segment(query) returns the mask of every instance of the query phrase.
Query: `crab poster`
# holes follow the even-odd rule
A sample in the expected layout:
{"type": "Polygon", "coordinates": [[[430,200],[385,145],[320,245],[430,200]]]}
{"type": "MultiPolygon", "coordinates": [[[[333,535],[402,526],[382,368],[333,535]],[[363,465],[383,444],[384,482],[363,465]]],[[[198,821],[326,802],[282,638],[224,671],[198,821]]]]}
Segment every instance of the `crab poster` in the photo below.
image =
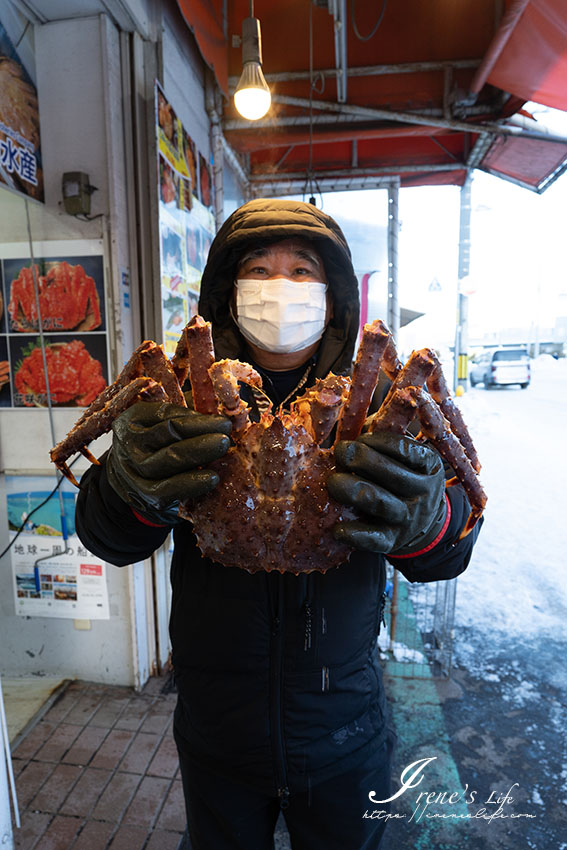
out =
{"type": "Polygon", "coordinates": [[[35,72],[33,54],[29,41],[21,31],[21,21],[8,17],[8,9],[2,11],[6,18],[0,22],[0,182],[15,190],[42,202],[44,197],[40,144],[40,128],[37,92],[34,80],[35,72]],[[25,51],[27,62],[23,62],[14,42],[18,44],[19,49],[25,51]]]}
{"type": "Polygon", "coordinates": [[[45,476],[6,476],[7,502],[15,607],[16,615],[56,617],[83,619],[109,619],[109,611],[105,564],[83,547],[75,532],[74,517],[76,494],[72,485],[65,481],[61,485],[63,510],[68,534],[66,544],[62,535],[61,504],[57,493],[52,493],[57,479],[45,476]]]}
{"type": "Polygon", "coordinates": [[[2,286],[0,290],[0,407],[44,407],[48,405],[47,382],[52,406],[65,407],[86,407],[108,383],[108,368],[106,318],[104,296],[103,261],[100,255],[59,258],[37,258],[33,264],[27,259],[3,259],[2,264],[2,286]],[[44,349],[39,331],[43,332],[44,349]]]}
{"type": "Polygon", "coordinates": [[[166,352],[171,355],[175,350],[181,329],[197,311],[201,276],[215,231],[211,166],[199,151],[160,87],[156,82],[156,125],[158,157],[160,254],[161,266],[161,288],[163,339],[166,352]]]}

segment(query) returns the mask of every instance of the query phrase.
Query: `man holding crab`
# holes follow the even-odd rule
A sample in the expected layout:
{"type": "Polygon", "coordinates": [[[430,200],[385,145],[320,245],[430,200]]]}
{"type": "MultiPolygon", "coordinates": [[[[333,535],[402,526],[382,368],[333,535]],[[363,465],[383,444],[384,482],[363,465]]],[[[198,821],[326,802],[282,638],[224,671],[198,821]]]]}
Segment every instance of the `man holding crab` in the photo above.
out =
{"type": "MultiPolygon", "coordinates": [[[[386,556],[411,582],[451,579],[466,569],[478,529],[459,541],[470,508],[460,485],[445,492],[443,463],[435,450],[408,437],[379,434],[338,444],[335,453],[340,472],[328,479],[329,492],[338,500],[357,509],[362,520],[336,526],[335,535],[355,548],[347,564],[326,571],[298,575],[228,568],[200,555],[190,524],[177,515],[179,501],[202,496],[218,485],[218,475],[206,467],[229,450],[231,422],[223,417],[205,415],[170,404],[138,403],[115,420],[113,445],[103,464],[83,475],[76,517],[77,532],[90,551],[119,566],[149,557],[173,529],[175,543],[171,575],[173,595],[170,629],[178,701],[173,728],[180,758],[190,838],[183,846],[201,850],[271,850],[278,813],[283,812],[294,850],[378,850],[386,820],[363,818],[370,799],[389,800],[392,739],[375,646],[384,604],[386,556]]],[[[308,203],[255,199],[232,214],[215,237],[202,278],[199,313],[212,324],[216,357],[245,360],[260,372],[265,392],[274,403],[286,405],[319,377],[350,372],[359,325],[358,286],[346,240],[335,221],[308,203]]],[[[263,411],[263,395],[250,391],[246,399],[254,419],[263,411]]]]}

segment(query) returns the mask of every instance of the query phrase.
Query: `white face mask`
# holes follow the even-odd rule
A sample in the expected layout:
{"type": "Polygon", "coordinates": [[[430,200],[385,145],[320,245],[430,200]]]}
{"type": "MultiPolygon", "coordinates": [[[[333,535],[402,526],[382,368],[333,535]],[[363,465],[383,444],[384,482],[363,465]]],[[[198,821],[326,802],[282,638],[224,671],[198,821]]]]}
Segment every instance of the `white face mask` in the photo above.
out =
{"type": "Polygon", "coordinates": [[[271,280],[240,279],[236,281],[237,324],[244,338],[261,349],[276,353],[290,353],[304,349],[320,339],[325,329],[326,307],[326,284],[312,281],[296,282],[281,278],[271,280]]]}

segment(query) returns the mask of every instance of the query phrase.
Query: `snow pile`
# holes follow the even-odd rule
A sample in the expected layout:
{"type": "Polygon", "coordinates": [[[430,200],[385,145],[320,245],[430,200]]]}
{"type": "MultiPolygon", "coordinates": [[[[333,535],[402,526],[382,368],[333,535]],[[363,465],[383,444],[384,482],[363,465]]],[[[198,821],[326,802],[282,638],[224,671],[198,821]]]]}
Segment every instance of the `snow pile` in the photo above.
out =
{"type": "MultiPolygon", "coordinates": [[[[565,400],[567,396],[567,361],[543,356],[536,361],[532,385],[527,391],[512,387],[494,391],[473,389],[457,400],[475,442],[483,465],[480,477],[489,499],[484,524],[467,571],[458,580],[456,626],[467,627],[467,637],[475,635],[475,643],[524,636],[557,636],[564,633],[564,624],[567,620],[567,598],[565,576],[565,458],[563,442],[567,420],[565,400]]],[[[465,660],[470,653],[456,642],[459,658],[465,660]]]]}

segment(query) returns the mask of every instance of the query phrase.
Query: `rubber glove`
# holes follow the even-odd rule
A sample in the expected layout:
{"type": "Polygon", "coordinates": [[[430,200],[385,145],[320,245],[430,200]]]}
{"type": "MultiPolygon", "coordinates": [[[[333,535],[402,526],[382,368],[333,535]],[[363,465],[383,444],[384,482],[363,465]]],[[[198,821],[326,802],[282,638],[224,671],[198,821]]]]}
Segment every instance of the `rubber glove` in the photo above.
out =
{"type": "Polygon", "coordinates": [[[347,471],[333,473],[328,480],[329,493],[338,501],[355,508],[362,518],[358,521],[347,521],[336,525],[334,532],[336,538],[356,548],[381,553],[400,555],[420,551],[436,538],[444,525],[446,511],[444,467],[440,456],[434,449],[409,437],[382,432],[364,434],[353,441],[340,441],[335,448],[336,466],[347,471]]]}
{"type": "Polygon", "coordinates": [[[109,483],[122,499],[135,509],[142,512],[151,520],[166,524],[177,522],[178,502],[202,496],[214,489],[219,480],[217,473],[206,468],[209,463],[225,455],[230,445],[231,420],[222,416],[200,414],[191,409],[168,403],[139,402],[122,413],[113,423],[113,445],[106,459],[106,470],[109,483]]]}

